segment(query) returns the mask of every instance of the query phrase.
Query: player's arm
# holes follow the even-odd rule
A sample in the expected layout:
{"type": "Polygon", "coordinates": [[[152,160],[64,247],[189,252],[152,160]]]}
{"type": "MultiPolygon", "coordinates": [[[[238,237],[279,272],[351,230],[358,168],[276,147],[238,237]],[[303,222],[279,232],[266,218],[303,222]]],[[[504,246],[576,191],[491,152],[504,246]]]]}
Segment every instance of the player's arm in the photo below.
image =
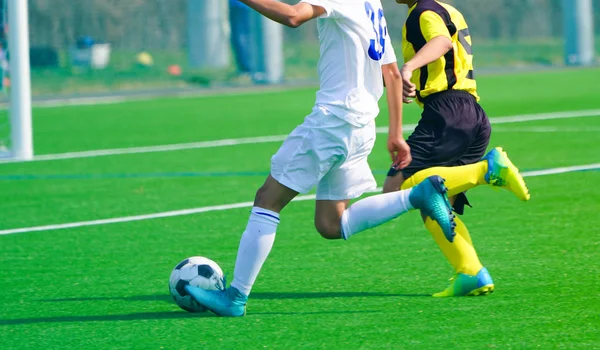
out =
{"type": "Polygon", "coordinates": [[[416,86],[410,82],[413,72],[439,59],[454,47],[447,27],[445,23],[437,13],[430,11],[426,11],[420,16],[418,29],[427,43],[417,52],[413,58],[404,64],[401,71],[405,83],[404,92],[405,102],[409,103],[406,98],[416,96],[416,86]]]}
{"type": "Polygon", "coordinates": [[[302,2],[295,5],[288,4],[274,0],[239,0],[263,15],[274,21],[289,27],[295,28],[310,20],[326,14],[326,9],[322,7],[302,2]]]}
{"type": "Polygon", "coordinates": [[[403,84],[402,77],[396,62],[382,65],[382,73],[387,91],[386,95],[389,112],[389,124],[388,147],[394,166],[403,169],[409,165],[412,160],[409,147],[404,139],[402,126],[403,116],[403,108],[402,104],[403,96],[403,84]]]}
{"type": "Polygon", "coordinates": [[[416,70],[433,62],[441,58],[453,48],[452,41],[446,36],[437,36],[426,43],[421,50],[420,49],[412,59],[405,63],[404,68],[410,69],[412,71],[416,70]]]}

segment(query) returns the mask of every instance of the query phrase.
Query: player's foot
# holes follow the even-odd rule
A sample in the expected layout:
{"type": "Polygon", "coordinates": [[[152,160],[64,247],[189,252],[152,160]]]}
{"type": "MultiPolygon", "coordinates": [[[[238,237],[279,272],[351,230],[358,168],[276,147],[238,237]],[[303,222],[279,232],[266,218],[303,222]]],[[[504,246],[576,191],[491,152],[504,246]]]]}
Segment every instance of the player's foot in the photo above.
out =
{"type": "Polygon", "coordinates": [[[413,188],[409,196],[409,201],[415,209],[420,209],[424,214],[437,222],[442,229],[448,241],[453,242],[455,234],[455,224],[451,206],[447,196],[447,189],[444,184],[444,179],[439,176],[431,176],[423,181],[418,185],[413,188]]]}
{"type": "Polygon", "coordinates": [[[488,295],[494,291],[494,283],[489,273],[486,268],[482,268],[476,276],[469,275],[461,273],[455,275],[451,280],[450,286],[444,291],[434,294],[433,297],[443,297],[466,296],[473,296],[488,295]]]}
{"type": "Polygon", "coordinates": [[[205,290],[194,286],[186,285],[185,290],[194,300],[219,316],[230,317],[237,317],[244,316],[246,311],[246,305],[248,297],[234,287],[215,291],[211,290],[205,290]]]}
{"type": "Polygon", "coordinates": [[[516,166],[515,167],[501,147],[497,147],[489,152],[484,158],[488,163],[488,171],[485,176],[485,179],[490,185],[505,188],[514,193],[521,200],[526,201],[530,199],[529,191],[523,178],[516,166]]]}

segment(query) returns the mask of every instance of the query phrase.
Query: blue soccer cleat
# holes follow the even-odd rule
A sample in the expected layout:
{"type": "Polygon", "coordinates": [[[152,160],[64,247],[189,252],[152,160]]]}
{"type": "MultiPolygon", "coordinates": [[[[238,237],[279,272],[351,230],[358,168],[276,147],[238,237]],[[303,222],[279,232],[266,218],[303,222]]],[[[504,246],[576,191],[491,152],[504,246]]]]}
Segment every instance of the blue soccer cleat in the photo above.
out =
{"type": "Polygon", "coordinates": [[[439,224],[443,231],[445,236],[449,242],[453,242],[456,233],[454,230],[456,225],[454,221],[454,217],[450,203],[447,196],[447,189],[444,184],[444,179],[439,176],[431,176],[413,188],[409,196],[409,200],[413,207],[422,211],[423,214],[431,218],[439,224]]]}
{"type": "Polygon", "coordinates": [[[234,287],[230,287],[226,289],[216,290],[207,290],[188,285],[185,286],[185,290],[195,301],[209,310],[220,316],[227,317],[240,317],[245,315],[248,296],[242,293],[234,287]]]}
{"type": "Polygon", "coordinates": [[[445,297],[468,296],[473,296],[488,295],[494,291],[494,283],[487,269],[483,267],[476,276],[469,275],[461,273],[455,275],[451,280],[450,286],[445,290],[439,293],[433,294],[433,297],[445,297]]]}
{"type": "Polygon", "coordinates": [[[504,150],[500,147],[497,147],[484,156],[483,160],[488,162],[488,170],[485,176],[485,179],[487,183],[493,186],[504,188],[512,192],[521,200],[526,201],[530,199],[530,194],[522,175],[519,172],[518,168],[513,164],[504,150]]]}

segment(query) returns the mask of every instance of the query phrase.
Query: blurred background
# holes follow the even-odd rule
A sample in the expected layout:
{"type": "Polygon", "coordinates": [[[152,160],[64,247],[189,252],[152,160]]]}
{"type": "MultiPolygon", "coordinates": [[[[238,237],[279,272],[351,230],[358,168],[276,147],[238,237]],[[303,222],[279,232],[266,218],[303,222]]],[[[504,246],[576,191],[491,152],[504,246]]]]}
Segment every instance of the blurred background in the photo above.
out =
{"type": "MultiPolygon", "coordinates": [[[[32,92],[34,96],[83,95],[155,90],[164,92],[190,89],[224,87],[271,83],[310,83],[315,81],[318,46],[315,22],[297,29],[277,27],[268,29],[275,39],[266,37],[259,19],[246,8],[238,6],[236,1],[217,0],[29,0],[29,21],[32,75],[32,92]],[[269,77],[264,65],[277,66],[274,75],[269,77]],[[283,51],[282,62],[277,62],[277,52],[283,51]],[[281,31],[281,45],[277,41],[277,31],[281,31]],[[264,62],[271,57],[275,62],[264,62]],[[238,49],[237,61],[234,49],[238,49]]],[[[575,57],[566,58],[564,0],[447,0],[463,12],[470,26],[475,46],[476,67],[480,73],[488,71],[558,67],[577,62],[575,57]]],[[[407,8],[390,0],[384,0],[389,29],[399,54],[402,27],[407,8]]],[[[594,16],[595,37],[600,35],[600,1],[592,1],[594,16]]],[[[3,22],[6,22],[6,0],[0,0],[3,11],[3,22]]],[[[3,79],[4,87],[10,84],[9,79],[3,79]]],[[[6,35],[2,41],[2,48],[6,48],[6,35]]],[[[4,62],[7,56],[4,49],[1,58],[4,62]]]]}

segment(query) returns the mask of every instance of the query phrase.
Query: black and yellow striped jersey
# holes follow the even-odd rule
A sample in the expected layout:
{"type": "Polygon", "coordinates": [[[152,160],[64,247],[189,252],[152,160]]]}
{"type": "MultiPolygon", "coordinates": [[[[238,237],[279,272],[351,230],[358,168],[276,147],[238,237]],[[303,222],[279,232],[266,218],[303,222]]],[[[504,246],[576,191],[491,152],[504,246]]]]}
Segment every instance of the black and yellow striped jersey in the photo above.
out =
{"type": "Polygon", "coordinates": [[[448,37],[453,42],[453,49],[439,59],[413,72],[412,82],[417,86],[417,101],[422,105],[423,99],[432,94],[448,90],[461,90],[469,92],[479,100],[476,82],[474,78],[472,43],[468,27],[463,15],[456,9],[450,5],[433,0],[420,0],[409,9],[409,14],[403,30],[403,50],[405,62],[409,61],[428,42],[434,38],[440,36],[448,37]]]}

